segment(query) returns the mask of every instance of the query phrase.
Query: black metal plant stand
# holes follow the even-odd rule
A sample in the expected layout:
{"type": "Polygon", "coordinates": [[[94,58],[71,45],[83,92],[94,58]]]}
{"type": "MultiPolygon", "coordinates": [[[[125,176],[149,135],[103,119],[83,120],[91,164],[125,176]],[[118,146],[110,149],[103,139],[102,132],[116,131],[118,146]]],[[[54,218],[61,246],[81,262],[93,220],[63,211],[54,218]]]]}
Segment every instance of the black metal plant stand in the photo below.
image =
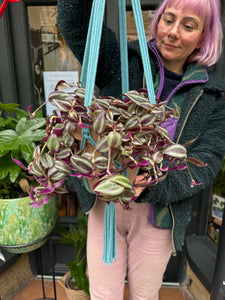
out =
{"type": "Polygon", "coordinates": [[[42,300],[46,299],[51,300],[57,300],[56,288],[55,273],[54,259],[53,252],[52,237],[50,236],[49,235],[50,253],[50,257],[52,269],[53,284],[54,294],[54,298],[46,298],[44,282],[44,277],[43,272],[42,261],[41,246],[38,250],[37,248],[36,255],[37,259],[38,267],[40,271],[40,273],[42,284],[42,290],[43,296],[44,297],[40,298],[34,300],[42,300]]]}
{"type": "Polygon", "coordinates": [[[55,273],[55,269],[53,255],[52,237],[52,233],[55,231],[59,224],[57,224],[50,234],[36,241],[23,245],[8,246],[4,245],[0,245],[0,247],[4,248],[6,250],[10,250],[15,252],[13,253],[25,253],[24,248],[28,247],[32,247],[32,246],[41,242],[46,239],[46,241],[49,240],[50,246],[50,259],[52,268],[53,282],[54,294],[54,298],[46,298],[45,291],[44,283],[44,279],[43,272],[42,263],[41,246],[37,249],[36,250],[36,255],[39,271],[40,269],[40,272],[42,284],[43,298],[34,299],[37,300],[46,300],[44,299],[53,300],[57,300],[56,290],[55,273]],[[22,252],[18,252],[21,248],[22,252]]]}

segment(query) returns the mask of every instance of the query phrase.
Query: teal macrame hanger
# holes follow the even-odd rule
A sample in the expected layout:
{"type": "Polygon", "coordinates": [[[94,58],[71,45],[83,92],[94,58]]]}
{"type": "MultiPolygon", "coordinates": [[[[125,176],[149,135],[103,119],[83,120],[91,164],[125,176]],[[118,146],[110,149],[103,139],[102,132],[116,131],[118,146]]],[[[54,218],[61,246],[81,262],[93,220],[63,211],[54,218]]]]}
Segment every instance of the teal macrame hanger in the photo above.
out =
{"type": "Polygon", "coordinates": [[[151,69],[150,61],[147,44],[146,40],[144,27],[142,13],[141,9],[140,0],[131,0],[137,31],[140,47],[143,66],[146,79],[146,83],[148,94],[149,101],[153,104],[155,104],[156,103],[155,98],[154,88],[151,69]]]}
{"type": "MultiPolygon", "coordinates": [[[[96,74],[98,58],[102,28],[104,13],[105,4],[105,0],[94,0],[92,6],[86,43],[84,55],[80,80],[82,84],[86,85],[85,98],[84,104],[87,108],[90,104],[91,105],[94,89],[96,74]]],[[[80,149],[84,149],[86,144],[87,140],[95,147],[96,143],[92,138],[89,128],[82,128],[82,139],[80,149]]],[[[88,192],[92,193],[91,192],[86,178],[83,178],[84,185],[88,192]]]]}
{"type": "Polygon", "coordinates": [[[126,1],[124,0],[119,0],[119,19],[120,39],[120,50],[121,68],[121,72],[122,90],[122,94],[126,93],[129,89],[129,80],[128,61],[128,55],[127,38],[126,9],[126,1]]]}
{"type": "MultiPolygon", "coordinates": [[[[105,0],[93,0],[88,32],[82,68],[81,79],[81,83],[86,86],[85,98],[84,103],[86,107],[90,106],[92,101],[96,75],[100,44],[103,21],[105,4],[105,0]]],[[[140,0],[132,0],[133,9],[139,40],[142,59],[146,80],[146,84],[148,92],[149,100],[153,105],[155,102],[154,89],[150,65],[150,61],[146,41],[141,9],[140,0]]],[[[115,206],[113,202],[106,204],[104,218],[104,240],[103,261],[109,265],[115,260],[117,260],[116,251],[116,219],[115,206]]],[[[121,69],[122,89],[123,94],[129,91],[128,51],[127,46],[126,15],[126,0],[119,0],[119,16],[120,38],[121,69]]],[[[85,148],[85,145],[88,139],[94,147],[96,142],[92,138],[89,128],[84,128],[82,132],[81,150],[85,148]]],[[[88,184],[84,177],[85,188],[91,193],[88,184]]]]}

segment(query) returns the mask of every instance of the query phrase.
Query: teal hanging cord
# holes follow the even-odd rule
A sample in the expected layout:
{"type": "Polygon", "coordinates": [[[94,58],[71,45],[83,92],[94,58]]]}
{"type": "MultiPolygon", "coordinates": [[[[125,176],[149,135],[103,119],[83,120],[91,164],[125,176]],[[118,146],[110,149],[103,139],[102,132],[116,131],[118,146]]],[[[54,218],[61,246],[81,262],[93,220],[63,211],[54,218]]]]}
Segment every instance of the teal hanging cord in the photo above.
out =
{"type": "MultiPolygon", "coordinates": [[[[82,138],[80,148],[82,150],[84,149],[87,141],[88,140],[95,148],[96,144],[91,135],[90,129],[88,128],[83,128],[82,131],[82,138]]],[[[92,193],[92,191],[91,191],[87,180],[84,176],[83,179],[82,177],[83,181],[85,187],[88,192],[92,193]]]]}
{"type": "Polygon", "coordinates": [[[147,45],[146,40],[144,27],[141,9],[140,0],[131,0],[133,9],[136,26],[137,30],[138,36],[141,52],[142,61],[146,79],[146,84],[148,92],[149,100],[152,104],[156,104],[155,97],[154,88],[151,70],[150,61],[147,45]]]}
{"type": "Polygon", "coordinates": [[[87,79],[87,71],[89,56],[90,45],[90,41],[92,33],[93,22],[94,8],[94,1],[93,3],[90,18],[88,30],[86,42],[84,54],[82,65],[82,67],[80,79],[81,83],[80,88],[82,85],[82,84],[86,85],[87,79]]]}
{"type": "MultiPolygon", "coordinates": [[[[84,103],[86,107],[91,105],[94,89],[99,51],[103,20],[104,10],[105,4],[105,0],[94,0],[93,3],[91,14],[89,27],[86,44],[83,62],[81,78],[81,82],[86,85],[85,99],[84,103]]],[[[103,261],[109,265],[113,260],[117,260],[116,253],[116,218],[115,207],[114,203],[109,203],[111,204],[106,204],[104,215],[104,240],[103,261]]],[[[84,128],[82,131],[81,149],[84,149],[87,141],[88,139],[94,147],[95,143],[91,136],[89,128],[84,128]]],[[[90,192],[90,189],[86,178],[82,178],[86,189],[90,192]]]]}
{"type": "Polygon", "coordinates": [[[110,202],[110,203],[106,205],[104,215],[104,241],[103,260],[105,264],[109,265],[113,262],[113,258],[116,262],[117,260],[116,247],[116,217],[115,206],[113,202],[110,202]]]}
{"type": "Polygon", "coordinates": [[[120,47],[121,67],[121,74],[122,88],[122,92],[123,94],[129,91],[129,81],[128,62],[128,54],[127,37],[126,18],[126,0],[119,0],[119,18],[120,38],[120,47]]]}
{"type": "Polygon", "coordinates": [[[89,59],[87,69],[87,79],[85,97],[85,105],[86,107],[90,105],[91,104],[93,95],[95,82],[97,66],[100,44],[102,28],[104,13],[105,4],[105,0],[98,0],[93,2],[94,4],[94,13],[92,25],[92,33],[91,35],[89,49],[90,47],[89,54],[89,59]]]}
{"type": "MultiPolygon", "coordinates": [[[[105,0],[93,0],[90,22],[87,38],[82,69],[81,80],[82,84],[86,85],[85,99],[84,103],[87,108],[91,104],[94,90],[94,88],[100,44],[105,4],[105,0]]],[[[103,261],[108,265],[113,262],[113,259],[117,261],[116,248],[116,211],[114,203],[111,202],[105,206],[104,225],[104,242],[103,261]]],[[[150,62],[148,53],[147,44],[145,38],[143,22],[140,3],[139,0],[132,0],[133,9],[139,38],[141,52],[149,98],[152,103],[155,103],[154,91],[150,66],[150,62]]],[[[119,0],[120,18],[121,67],[122,90],[123,94],[129,90],[128,58],[126,30],[126,5],[125,0],[119,0]]],[[[92,144],[93,142],[89,128],[82,131],[83,137],[81,143],[83,150],[88,139],[92,144]]],[[[90,191],[86,178],[84,179],[85,187],[90,191]]]]}

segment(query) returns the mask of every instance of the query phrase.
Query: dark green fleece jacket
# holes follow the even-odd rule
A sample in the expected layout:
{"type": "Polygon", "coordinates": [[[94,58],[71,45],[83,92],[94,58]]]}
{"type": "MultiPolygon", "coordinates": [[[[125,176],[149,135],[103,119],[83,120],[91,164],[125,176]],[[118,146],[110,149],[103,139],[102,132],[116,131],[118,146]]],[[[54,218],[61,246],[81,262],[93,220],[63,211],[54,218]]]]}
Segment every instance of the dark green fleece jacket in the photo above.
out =
{"type": "MultiPolygon", "coordinates": [[[[225,151],[225,101],[223,95],[225,88],[225,82],[213,72],[192,63],[187,66],[181,82],[168,97],[169,104],[173,102],[179,103],[181,110],[180,118],[175,131],[174,141],[182,144],[198,137],[192,145],[187,148],[187,156],[196,158],[206,163],[207,167],[197,167],[190,164],[189,167],[194,180],[202,185],[191,187],[191,180],[187,170],[177,171],[171,171],[163,182],[145,190],[137,200],[137,202],[150,202],[153,213],[149,218],[152,223],[162,228],[171,228],[173,220],[173,238],[176,250],[182,250],[186,228],[191,219],[192,203],[192,198],[196,193],[210,185],[219,170],[225,151]],[[167,216],[170,209],[170,217],[167,216]]],[[[92,0],[58,0],[58,24],[67,43],[78,60],[82,63],[92,0]]],[[[101,43],[96,80],[96,84],[100,90],[100,95],[119,97],[121,93],[120,50],[114,33],[104,25],[103,27],[101,43]]],[[[128,43],[130,90],[138,90],[143,87],[143,66],[138,41],[128,43]]],[[[152,74],[154,81],[158,80],[156,93],[159,100],[164,82],[164,70],[160,56],[153,43],[148,43],[152,74]]],[[[95,195],[88,193],[79,181],[75,180],[71,184],[76,191],[81,202],[81,206],[85,212],[91,209],[95,201],[95,195]]]]}

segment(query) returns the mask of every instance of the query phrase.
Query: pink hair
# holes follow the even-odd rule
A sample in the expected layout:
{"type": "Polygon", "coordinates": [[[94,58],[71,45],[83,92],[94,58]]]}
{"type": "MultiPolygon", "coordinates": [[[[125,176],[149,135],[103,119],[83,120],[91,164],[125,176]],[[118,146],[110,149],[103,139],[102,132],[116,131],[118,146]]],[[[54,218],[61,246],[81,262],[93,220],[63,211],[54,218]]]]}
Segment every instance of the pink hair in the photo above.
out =
{"type": "Polygon", "coordinates": [[[217,62],[222,52],[222,48],[223,32],[221,21],[221,8],[219,0],[164,0],[159,7],[156,13],[150,26],[150,38],[156,38],[157,34],[159,20],[160,16],[164,11],[166,7],[176,7],[174,8],[182,7],[182,11],[194,11],[198,16],[204,20],[203,41],[202,45],[200,49],[196,49],[188,58],[188,62],[197,62],[199,65],[210,66],[217,62]]]}

